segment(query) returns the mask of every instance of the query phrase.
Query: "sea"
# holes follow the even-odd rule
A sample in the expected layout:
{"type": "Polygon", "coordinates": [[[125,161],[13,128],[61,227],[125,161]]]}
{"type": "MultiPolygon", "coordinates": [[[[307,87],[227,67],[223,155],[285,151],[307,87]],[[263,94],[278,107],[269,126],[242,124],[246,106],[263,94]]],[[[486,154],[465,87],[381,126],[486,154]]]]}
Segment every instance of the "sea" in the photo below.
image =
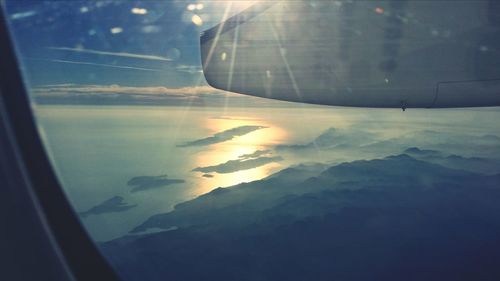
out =
{"type": "Polygon", "coordinates": [[[219,187],[229,188],[237,184],[259,180],[288,167],[304,163],[320,163],[333,165],[344,162],[377,158],[400,153],[407,147],[431,148],[469,157],[497,155],[500,150],[490,145],[483,149],[474,144],[475,138],[495,139],[500,132],[500,112],[497,108],[440,110],[422,109],[409,109],[404,112],[397,109],[359,109],[302,105],[293,104],[287,107],[233,107],[147,106],[87,106],[65,105],[36,105],[34,111],[41,136],[61,184],[76,213],[84,212],[116,196],[123,198],[123,203],[136,206],[125,211],[101,213],[81,217],[82,223],[95,241],[107,241],[129,234],[130,230],[151,216],[172,211],[177,204],[193,199],[219,187]],[[133,192],[133,187],[128,184],[132,178],[146,176],[182,180],[176,183],[133,192]],[[233,168],[228,172],[208,172],[192,171],[201,167],[213,167],[224,164],[233,168]],[[259,129],[233,135],[229,130],[253,125],[259,129]],[[253,154],[255,159],[266,158],[251,165],[238,165],[253,154]],[[194,145],[195,140],[204,140],[194,145]]]}

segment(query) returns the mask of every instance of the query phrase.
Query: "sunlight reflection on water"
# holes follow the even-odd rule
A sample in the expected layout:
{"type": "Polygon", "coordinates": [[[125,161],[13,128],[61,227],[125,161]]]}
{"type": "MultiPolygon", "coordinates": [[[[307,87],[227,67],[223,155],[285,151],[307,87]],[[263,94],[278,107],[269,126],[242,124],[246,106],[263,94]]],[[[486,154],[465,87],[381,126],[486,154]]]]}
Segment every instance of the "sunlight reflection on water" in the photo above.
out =
{"type": "MultiPolygon", "coordinates": [[[[260,120],[240,120],[233,116],[233,119],[229,118],[221,119],[207,119],[204,125],[214,133],[237,127],[254,125],[266,127],[267,128],[257,130],[242,136],[236,137],[230,141],[224,142],[209,146],[205,151],[198,152],[195,158],[195,163],[200,167],[212,166],[227,162],[227,161],[239,159],[240,156],[253,153],[258,150],[265,150],[271,145],[281,143],[287,139],[287,132],[276,124],[260,120]]],[[[218,187],[225,187],[261,179],[282,168],[282,164],[278,162],[274,162],[254,168],[225,174],[213,173],[211,178],[202,178],[196,190],[196,195],[200,195],[210,191],[218,187]]],[[[203,173],[199,173],[198,177],[202,177],[203,173]]]]}
{"type": "Polygon", "coordinates": [[[171,211],[175,205],[193,199],[218,187],[229,187],[242,182],[248,182],[260,179],[292,165],[317,162],[331,165],[354,160],[379,158],[400,153],[410,147],[444,150],[449,154],[491,157],[499,152],[496,147],[489,150],[478,149],[474,138],[466,138],[461,135],[481,136],[486,134],[497,135],[499,130],[497,110],[442,110],[438,111],[412,110],[403,113],[399,110],[374,110],[328,107],[258,108],[244,108],[232,107],[228,109],[191,107],[91,106],[36,106],[38,124],[44,135],[44,142],[58,176],[75,210],[84,211],[112,197],[121,196],[127,203],[138,206],[123,213],[112,213],[86,217],[83,222],[95,240],[104,241],[123,235],[152,215],[171,211]],[[253,153],[258,150],[272,151],[264,157],[283,157],[282,161],[268,164],[255,168],[224,174],[212,172],[211,178],[203,177],[204,173],[191,171],[196,168],[214,166],[240,159],[240,155],[253,153]],[[185,180],[184,184],[175,184],[133,193],[127,183],[131,178],[141,176],[157,176],[167,174],[169,178],[185,180]],[[262,126],[266,127],[218,144],[185,147],[181,145],[197,140],[209,138],[218,133],[243,126],[262,126]],[[344,145],[331,150],[325,143],[312,146],[313,141],[330,128],[334,128],[331,141],[344,145]],[[377,147],[359,147],[374,142],[379,142],[377,147]],[[449,145],[461,139],[468,145],[449,145]],[[291,145],[294,149],[277,149],[284,145],[291,145]]]}

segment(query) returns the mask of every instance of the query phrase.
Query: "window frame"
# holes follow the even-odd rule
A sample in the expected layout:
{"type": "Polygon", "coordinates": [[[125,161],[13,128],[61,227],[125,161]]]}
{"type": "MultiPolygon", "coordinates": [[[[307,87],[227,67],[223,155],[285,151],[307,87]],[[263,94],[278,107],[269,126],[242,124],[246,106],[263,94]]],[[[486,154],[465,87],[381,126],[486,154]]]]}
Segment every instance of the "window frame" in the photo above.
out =
{"type": "MultiPolygon", "coordinates": [[[[15,234],[10,236],[2,234],[0,237],[19,237],[19,241],[1,241],[13,244],[13,252],[26,236],[33,239],[38,239],[42,236],[48,237],[49,247],[43,247],[48,260],[40,260],[37,272],[46,272],[47,276],[37,276],[42,280],[50,280],[49,269],[39,269],[48,264],[59,264],[61,271],[68,274],[60,280],[106,280],[110,281],[119,280],[117,275],[99,251],[97,247],[88,235],[70,204],[56,176],[45,150],[36,125],[31,103],[21,73],[12,38],[4,11],[3,3],[0,3],[0,56],[2,60],[0,66],[0,128],[6,141],[0,142],[2,150],[8,151],[14,156],[2,155],[2,162],[8,162],[8,166],[1,171],[4,175],[8,175],[0,189],[5,189],[5,200],[11,200],[15,197],[23,199],[13,203],[21,204],[20,209],[36,210],[30,213],[30,218],[39,222],[44,227],[38,228],[31,225],[24,227],[30,229],[21,233],[20,229],[5,230],[15,234]],[[16,168],[21,173],[12,173],[16,168]],[[9,192],[14,195],[9,198],[9,192]]],[[[24,217],[14,211],[10,215],[15,220],[24,217]]],[[[7,252],[1,254],[6,259],[16,254],[7,252]]],[[[31,271],[30,266],[25,264],[22,270],[31,271]]],[[[33,253],[41,249],[32,249],[33,253]]],[[[33,243],[44,244],[38,241],[33,243]]],[[[20,244],[19,248],[26,247],[20,244]]]]}

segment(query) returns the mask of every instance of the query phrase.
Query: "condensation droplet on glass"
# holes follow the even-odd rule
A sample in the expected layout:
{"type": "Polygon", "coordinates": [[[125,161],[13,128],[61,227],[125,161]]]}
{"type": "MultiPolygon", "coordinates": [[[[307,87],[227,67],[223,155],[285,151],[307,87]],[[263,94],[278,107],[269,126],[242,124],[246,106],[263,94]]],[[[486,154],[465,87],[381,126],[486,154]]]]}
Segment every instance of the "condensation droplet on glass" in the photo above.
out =
{"type": "Polygon", "coordinates": [[[160,26],[156,25],[147,25],[143,27],[142,26],[142,31],[145,33],[156,33],[160,32],[162,28],[160,26]]]}
{"type": "Polygon", "coordinates": [[[203,25],[203,21],[201,17],[200,16],[195,14],[196,15],[193,15],[191,19],[192,23],[193,23],[197,26],[199,26],[203,25]]]}
{"type": "Polygon", "coordinates": [[[488,46],[483,45],[479,47],[479,50],[482,52],[487,52],[489,50],[488,46]]]}
{"type": "Polygon", "coordinates": [[[110,29],[110,32],[113,34],[118,34],[123,32],[123,28],[119,27],[114,27],[110,29]]]}
{"type": "Polygon", "coordinates": [[[147,14],[147,9],[143,8],[132,8],[131,11],[131,13],[140,15],[144,15],[147,14]]]}
{"type": "Polygon", "coordinates": [[[36,14],[36,12],[34,11],[25,11],[27,12],[23,12],[12,14],[11,17],[12,20],[16,20],[30,17],[36,14]]]}
{"type": "Polygon", "coordinates": [[[171,48],[167,50],[166,54],[167,58],[174,61],[179,59],[181,56],[181,51],[179,49],[175,48],[171,48]]]}

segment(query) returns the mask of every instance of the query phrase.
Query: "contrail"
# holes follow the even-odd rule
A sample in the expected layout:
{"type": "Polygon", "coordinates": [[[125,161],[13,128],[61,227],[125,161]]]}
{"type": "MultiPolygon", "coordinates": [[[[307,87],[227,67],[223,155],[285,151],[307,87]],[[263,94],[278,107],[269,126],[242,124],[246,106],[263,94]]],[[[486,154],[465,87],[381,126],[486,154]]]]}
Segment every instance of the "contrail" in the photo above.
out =
{"type": "Polygon", "coordinates": [[[143,68],[139,67],[125,66],[115,65],[86,62],[76,61],[63,60],[55,59],[45,59],[33,58],[29,58],[27,59],[36,60],[40,60],[44,61],[62,63],[73,64],[86,65],[95,66],[106,67],[122,69],[134,70],[149,71],[156,72],[160,72],[163,70],[155,69],[143,68]]]}
{"type": "Polygon", "coordinates": [[[163,61],[171,61],[173,60],[167,57],[166,57],[151,55],[137,54],[121,52],[111,52],[103,51],[88,49],[79,48],[57,47],[46,47],[49,49],[53,50],[66,51],[83,53],[112,56],[121,57],[140,59],[150,60],[163,61]]]}

